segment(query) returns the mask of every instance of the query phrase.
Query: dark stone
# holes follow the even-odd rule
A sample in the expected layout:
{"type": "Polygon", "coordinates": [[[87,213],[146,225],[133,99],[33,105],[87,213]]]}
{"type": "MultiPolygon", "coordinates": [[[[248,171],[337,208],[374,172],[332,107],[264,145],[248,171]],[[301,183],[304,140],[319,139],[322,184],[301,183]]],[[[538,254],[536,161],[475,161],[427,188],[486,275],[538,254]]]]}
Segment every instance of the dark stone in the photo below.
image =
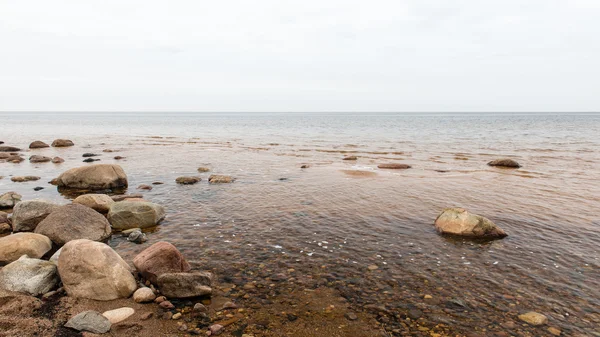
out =
{"type": "Polygon", "coordinates": [[[39,191],[44,189],[44,187],[38,187],[40,186],[36,187],[35,186],[34,191],[39,191]]]}
{"type": "Polygon", "coordinates": [[[99,154],[89,153],[85,153],[81,156],[85,158],[91,157],[100,156],[99,154]]]}

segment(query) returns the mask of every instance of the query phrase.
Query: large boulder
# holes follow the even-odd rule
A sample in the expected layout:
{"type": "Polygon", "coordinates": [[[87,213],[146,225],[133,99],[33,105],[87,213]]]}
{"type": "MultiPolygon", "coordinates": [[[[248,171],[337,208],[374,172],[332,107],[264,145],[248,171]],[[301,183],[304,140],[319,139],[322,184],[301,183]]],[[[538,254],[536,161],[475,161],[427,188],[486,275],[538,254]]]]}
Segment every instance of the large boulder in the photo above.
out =
{"type": "Polygon", "coordinates": [[[435,226],[438,232],[446,234],[473,237],[496,238],[501,238],[507,236],[505,232],[488,219],[478,215],[469,213],[468,211],[462,208],[448,208],[441,213],[435,221],[435,226]]]}
{"type": "Polygon", "coordinates": [[[161,241],[152,245],[140,253],[134,258],[133,263],[135,267],[142,275],[146,279],[155,284],[157,284],[157,278],[164,273],[175,273],[186,272],[191,269],[189,264],[176,247],[169,243],[161,241]]]}
{"type": "Polygon", "coordinates": [[[49,147],[49,145],[42,141],[37,140],[37,141],[32,142],[29,146],[30,149],[47,148],[49,147]]]}
{"type": "Polygon", "coordinates": [[[185,298],[209,295],[212,293],[211,285],[213,281],[213,275],[208,272],[194,272],[190,273],[164,273],[157,277],[157,284],[161,292],[161,294],[169,298],[185,298]]]}
{"type": "Polygon", "coordinates": [[[0,196],[0,209],[5,208],[13,208],[17,203],[21,201],[22,196],[20,194],[10,191],[12,192],[7,192],[1,195],[0,196]]]}
{"type": "Polygon", "coordinates": [[[512,159],[506,158],[502,159],[498,159],[488,162],[488,164],[486,165],[499,167],[516,168],[520,168],[521,166],[519,163],[512,159]]]}
{"type": "Polygon", "coordinates": [[[160,205],[149,202],[127,201],[123,201],[114,203],[111,205],[107,217],[113,229],[120,230],[124,230],[134,228],[146,228],[156,226],[165,216],[165,209],[160,205]]]}
{"type": "Polygon", "coordinates": [[[52,142],[52,146],[55,147],[67,147],[74,146],[74,144],[71,140],[63,139],[57,139],[52,142]]]}
{"type": "Polygon", "coordinates": [[[40,258],[52,249],[52,243],[50,239],[43,235],[32,233],[17,233],[0,238],[0,264],[9,263],[15,261],[23,255],[27,255],[31,258],[40,258]]]}
{"type": "Polygon", "coordinates": [[[73,297],[84,298],[103,301],[129,297],[136,290],[137,285],[129,266],[112,248],[105,244],[84,239],[70,241],[64,245],[58,259],[58,271],[66,292],[73,297]]]}
{"type": "Polygon", "coordinates": [[[95,190],[127,187],[128,185],[127,177],[124,171],[119,165],[109,164],[96,164],[87,166],[74,168],[66,171],[59,176],[56,182],[59,187],[86,189],[95,190]]]}
{"type": "Polygon", "coordinates": [[[58,278],[56,265],[51,262],[22,256],[17,260],[7,265],[0,270],[0,288],[11,291],[26,293],[33,296],[37,296],[48,292],[56,286],[58,282],[58,278]]]}
{"type": "Polygon", "coordinates": [[[73,203],[80,204],[91,208],[101,213],[107,213],[114,202],[112,198],[105,194],[86,194],[79,196],[73,200],[73,203]]]}
{"type": "Polygon", "coordinates": [[[42,200],[31,200],[27,201],[23,201],[14,206],[12,219],[13,225],[13,230],[16,232],[22,232],[33,231],[41,221],[45,219],[48,215],[60,207],[61,206],[42,200]]]}
{"type": "Polygon", "coordinates": [[[79,204],[69,204],[58,208],[39,223],[34,232],[48,236],[54,243],[61,246],[69,241],[79,239],[86,239],[94,241],[103,241],[109,238],[111,234],[111,230],[110,225],[106,218],[97,212],[90,208],[79,204]]]}

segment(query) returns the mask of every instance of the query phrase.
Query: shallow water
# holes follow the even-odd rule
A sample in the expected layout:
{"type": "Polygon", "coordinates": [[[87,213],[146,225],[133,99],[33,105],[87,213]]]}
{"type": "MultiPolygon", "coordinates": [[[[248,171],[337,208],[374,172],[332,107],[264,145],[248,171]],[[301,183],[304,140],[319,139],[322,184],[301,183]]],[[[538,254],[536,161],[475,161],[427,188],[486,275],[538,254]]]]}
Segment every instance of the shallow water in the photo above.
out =
{"type": "MultiPolygon", "coordinates": [[[[73,196],[61,195],[47,182],[68,168],[81,166],[84,152],[100,153],[100,163],[119,163],[129,175],[129,193],[139,193],[135,186],[160,181],[166,183],[142,194],[149,200],[167,206],[167,219],[150,235],[145,245],[133,245],[116,236],[110,244],[128,260],[152,243],[163,240],[175,243],[196,267],[215,269],[224,283],[255,279],[265,274],[276,275],[291,268],[318,283],[321,278],[359,308],[369,304],[381,305],[398,314],[411,307],[426,309],[429,321],[448,325],[451,332],[503,331],[502,323],[512,319],[519,324],[516,314],[533,310],[549,316],[551,326],[560,327],[565,335],[599,335],[600,315],[600,115],[519,115],[267,114],[19,114],[1,115],[4,125],[0,141],[25,149],[32,140],[72,139],[77,146],[63,149],[51,148],[22,152],[27,157],[32,154],[64,157],[65,164],[0,163],[0,193],[15,190],[26,199],[37,198],[66,202],[73,196]],[[508,238],[491,242],[476,242],[437,235],[432,223],[444,207],[461,206],[491,219],[509,234],[508,238]],[[234,184],[207,185],[208,173],[197,173],[198,166],[209,166],[213,173],[229,174],[237,178],[234,184]],[[518,170],[487,167],[486,162],[499,157],[512,157],[524,166],[518,170]],[[192,186],[175,185],[175,178],[182,175],[201,175],[204,181],[192,186]],[[397,162],[413,165],[409,170],[380,170],[376,164],[397,162]],[[26,183],[11,183],[10,175],[39,175],[43,180],[26,183]],[[348,153],[359,157],[357,162],[341,160],[348,153]],[[431,295],[435,300],[423,303],[424,294],[431,295]],[[115,155],[127,157],[119,161],[112,159],[115,155]],[[44,186],[44,190],[33,192],[35,186],[44,186]]],[[[548,334],[545,329],[524,327],[525,332],[540,336],[548,334]]],[[[401,319],[387,324],[400,326],[401,319]]]]}

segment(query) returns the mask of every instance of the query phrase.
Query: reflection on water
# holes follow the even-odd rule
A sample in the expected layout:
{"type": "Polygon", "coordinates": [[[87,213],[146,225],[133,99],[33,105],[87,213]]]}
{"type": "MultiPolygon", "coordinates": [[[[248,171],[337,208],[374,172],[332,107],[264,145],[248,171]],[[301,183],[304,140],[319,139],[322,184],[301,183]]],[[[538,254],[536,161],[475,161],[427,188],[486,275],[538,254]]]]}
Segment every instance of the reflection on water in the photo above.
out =
{"type": "MultiPolygon", "coordinates": [[[[504,324],[523,312],[533,310],[549,316],[551,326],[560,327],[565,335],[593,335],[600,324],[599,218],[600,194],[600,116],[434,116],[256,115],[222,116],[180,114],[171,116],[128,114],[119,116],[101,115],[16,116],[0,140],[25,149],[31,140],[73,139],[78,146],[70,148],[51,148],[22,152],[26,157],[34,153],[65,158],[65,164],[0,163],[1,176],[39,175],[42,181],[15,184],[6,178],[0,180],[0,192],[17,191],[26,199],[41,198],[66,202],[75,195],[59,194],[55,187],[45,183],[66,169],[82,165],[83,152],[101,153],[101,163],[113,163],[116,154],[127,158],[118,162],[128,174],[131,187],[122,193],[139,193],[135,186],[159,181],[165,183],[143,192],[144,198],[167,206],[167,219],[150,235],[147,244],[134,245],[117,236],[110,242],[127,261],[153,242],[165,240],[175,243],[194,265],[216,270],[222,282],[243,282],[261,275],[260,264],[273,276],[292,268],[307,287],[319,285],[321,280],[359,307],[382,306],[400,318],[385,323],[401,329],[403,316],[410,308],[420,308],[432,324],[446,324],[456,333],[475,331],[509,331],[504,324]],[[432,223],[443,208],[459,205],[491,219],[510,234],[506,239],[489,242],[477,242],[439,236],[432,223]],[[198,166],[211,166],[212,172],[199,174],[204,178],[198,185],[182,186],[173,183],[178,175],[198,175],[198,166]],[[487,167],[486,162],[499,157],[511,157],[524,166],[518,170],[487,167]],[[230,174],[238,178],[234,184],[210,185],[205,180],[212,173],[230,174]],[[409,170],[379,170],[377,164],[392,162],[412,165],[409,170]],[[358,157],[358,161],[345,163],[342,159],[348,152],[358,157]],[[423,295],[431,295],[434,299],[424,302],[423,295]],[[32,189],[37,186],[47,187],[39,192],[32,189]]],[[[523,331],[534,331],[536,336],[547,334],[546,330],[523,327],[523,331]]]]}

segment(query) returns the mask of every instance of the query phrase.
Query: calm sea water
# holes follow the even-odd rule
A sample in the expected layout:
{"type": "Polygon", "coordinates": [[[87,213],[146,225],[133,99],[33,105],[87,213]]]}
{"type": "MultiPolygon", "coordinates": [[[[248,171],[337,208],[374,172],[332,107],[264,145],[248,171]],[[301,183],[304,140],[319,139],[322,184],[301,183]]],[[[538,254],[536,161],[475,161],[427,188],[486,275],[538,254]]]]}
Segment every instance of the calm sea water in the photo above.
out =
{"type": "MultiPolygon", "coordinates": [[[[47,182],[66,169],[82,165],[82,152],[102,153],[100,163],[114,163],[116,154],[127,158],[117,162],[126,170],[130,182],[129,193],[137,193],[136,186],[159,181],[166,183],[144,193],[145,198],[168,207],[167,219],[150,235],[148,244],[134,245],[115,237],[110,244],[128,260],[151,243],[163,240],[174,242],[197,267],[215,269],[223,282],[252,276],[238,274],[265,264],[273,274],[290,268],[314,281],[324,278],[359,308],[374,303],[400,313],[413,306],[425,310],[429,320],[449,325],[457,333],[504,330],[502,323],[516,319],[516,314],[532,310],[548,315],[551,326],[560,327],[566,335],[599,336],[600,313],[600,115],[508,115],[286,114],[97,114],[67,114],[16,113],[3,115],[2,142],[26,149],[31,140],[50,142],[56,138],[71,138],[77,146],[70,148],[23,151],[25,157],[34,153],[65,158],[65,164],[0,163],[0,192],[17,191],[26,199],[42,198],[65,203],[73,196],[61,195],[47,182]],[[510,235],[505,239],[491,242],[477,242],[447,238],[437,234],[432,223],[444,207],[461,206],[491,219],[510,235]],[[173,180],[180,175],[198,175],[198,166],[209,166],[214,173],[230,174],[238,179],[234,184],[210,185],[205,181],[193,186],[177,186],[173,180]],[[486,162],[499,157],[512,157],[524,166],[516,170],[487,167],[486,162]],[[409,163],[413,169],[398,171],[376,169],[379,163],[409,163]],[[6,177],[31,174],[43,177],[39,182],[13,183],[6,177]],[[438,302],[422,304],[425,293],[433,296],[438,302]],[[356,163],[341,160],[348,153],[358,156],[356,163]],[[47,187],[40,192],[32,191],[35,186],[47,187]],[[368,270],[368,265],[378,265],[378,270],[368,270]],[[103,153],[102,149],[113,149],[115,153],[103,153]]],[[[547,330],[531,330],[535,336],[547,335],[547,330]]]]}

